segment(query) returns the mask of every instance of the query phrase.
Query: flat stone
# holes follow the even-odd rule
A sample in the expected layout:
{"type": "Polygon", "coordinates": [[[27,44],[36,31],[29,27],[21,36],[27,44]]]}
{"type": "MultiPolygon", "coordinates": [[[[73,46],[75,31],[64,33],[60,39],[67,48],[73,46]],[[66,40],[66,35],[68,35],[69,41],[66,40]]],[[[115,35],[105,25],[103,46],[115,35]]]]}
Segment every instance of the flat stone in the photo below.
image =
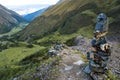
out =
{"type": "Polygon", "coordinates": [[[80,65],[84,63],[82,60],[79,60],[79,61],[72,63],[76,65],[80,65]]]}
{"type": "Polygon", "coordinates": [[[73,67],[74,66],[65,66],[65,71],[71,70],[73,67]]]}

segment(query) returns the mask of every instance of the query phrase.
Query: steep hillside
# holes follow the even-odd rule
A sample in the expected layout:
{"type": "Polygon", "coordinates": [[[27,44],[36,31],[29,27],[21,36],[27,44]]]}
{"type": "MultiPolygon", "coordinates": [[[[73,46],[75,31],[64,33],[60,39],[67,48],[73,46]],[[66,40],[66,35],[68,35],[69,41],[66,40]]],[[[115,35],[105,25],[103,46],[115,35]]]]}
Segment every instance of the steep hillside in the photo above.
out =
{"type": "Polygon", "coordinates": [[[42,14],[47,8],[43,8],[45,9],[41,9],[32,13],[28,14],[24,16],[23,16],[25,20],[28,20],[26,21],[30,22],[38,16],[42,14]]]}
{"type": "MultiPolygon", "coordinates": [[[[119,55],[120,49],[120,26],[119,28],[120,22],[120,0],[60,0],[57,4],[51,7],[43,14],[35,19],[23,30],[12,36],[6,36],[0,37],[0,80],[83,80],[89,78],[83,74],[82,73],[82,69],[86,66],[84,65],[79,66],[81,65],[75,64],[82,60],[86,62],[87,61],[86,56],[85,56],[88,51],[91,51],[91,46],[90,42],[92,40],[88,38],[93,38],[93,32],[96,20],[97,15],[102,12],[106,13],[109,18],[110,24],[109,32],[108,41],[112,46],[112,52],[109,64],[110,68],[113,72],[119,76],[120,72],[120,53],[119,55]],[[58,46],[60,50],[56,50],[55,47],[56,47],[58,46]],[[52,51],[49,50],[55,51],[55,53],[48,53],[52,51]],[[56,57],[52,57],[56,55],[60,55],[56,57]],[[20,41],[18,40],[24,40],[24,42],[20,41]],[[61,44],[63,46],[60,48],[61,44]]],[[[120,80],[120,79],[110,79],[113,80],[120,80]]],[[[110,77],[114,78],[114,77],[110,75],[110,77]]]]}
{"type": "Polygon", "coordinates": [[[120,26],[119,28],[120,22],[119,24],[120,18],[120,1],[118,0],[110,1],[112,0],[105,0],[107,1],[101,0],[67,0],[63,0],[63,1],[55,5],[51,8],[47,10],[44,14],[38,17],[27,26],[24,30],[19,33],[20,35],[20,39],[24,40],[28,38],[28,37],[33,35],[37,37],[39,37],[48,34],[52,32],[58,31],[61,34],[70,34],[75,33],[81,29],[85,30],[83,32],[85,33],[88,29],[92,31],[92,30],[95,25],[97,15],[101,12],[102,12],[106,13],[109,18],[110,24],[110,34],[116,34],[120,33],[120,26]]]}
{"type": "Polygon", "coordinates": [[[21,16],[13,11],[8,9],[1,5],[0,6],[0,33],[4,33],[8,32],[15,26],[22,22],[26,22],[21,16]]]}

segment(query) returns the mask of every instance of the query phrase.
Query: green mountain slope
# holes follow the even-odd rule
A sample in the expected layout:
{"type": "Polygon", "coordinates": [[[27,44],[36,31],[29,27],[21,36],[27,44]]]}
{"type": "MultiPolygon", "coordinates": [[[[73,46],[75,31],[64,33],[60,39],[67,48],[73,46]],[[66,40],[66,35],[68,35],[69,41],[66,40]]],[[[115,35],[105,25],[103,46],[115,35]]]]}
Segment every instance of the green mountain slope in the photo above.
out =
{"type": "MultiPolygon", "coordinates": [[[[11,36],[5,37],[7,36],[1,37],[0,48],[1,46],[0,59],[0,79],[3,80],[8,80],[22,77],[26,80],[31,80],[29,79],[35,80],[36,78],[34,74],[34,73],[39,72],[39,67],[40,67],[44,64],[46,65],[54,59],[55,58],[50,58],[48,57],[48,53],[49,49],[55,45],[57,43],[64,43],[67,45],[73,45],[74,43],[74,37],[75,37],[79,35],[85,36],[82,38],[87,37],[92,38],[93,36],[93,31],[95,26],[96,20],[97,15],[102,12],[106,13],[108,15],[110,23],[109,34],[109,35],[115,35],[112,37],[113,41],[116,34],[117,35],[119,36],[120,30],[119,24],[120,20],[120,0],[71,0],[61,0],[61,1],[52,7],[51,7],[42,15],[38,17],[34,20],[23,30],[18,33],[11,36]],[[27,41],[25,42],[17,41],[17,39],[27,41]],[[30,42],[31,43],[26,43],[26,42],[30,42]]],[[[113,50],[117,53],[114,53],[113,64],[114,64],[119,61],[119,56],[118,52],[119,48],[114,47],[117,49],[113,50]]],[[[16,29],[12,29],[14,30],[12,31],[16,33],[16,29]]],[[[75,54],[76,52],[79,49],[75,50],[75,54]]],[[[39,76],[38,74],[39,79],[37,80],[39,80],[41,75],[39,76]]],[[[55,72],[55,76],[57,77],[57,75],[55,72]]],[[[87,45],[86,43],[85,46],[87,45]]],[[[56,79],[51,79],[54,80],[56,79]]]]}
{"type": "Polygon", "coordinates": [[[30,22],[35,19],[35,18],[43,13],[47,8],[42,8],[44,9],[41,9],[32,13],[26,14],[28,15],[23,16],[25,20],[28,20],[26,21],[30,22]]]}
{"type": "Polygon", "coordinates": [[[19,23],[26,22],[21,16],[13,11],[8,9],[0,4],[0,34],[3,33],[9,32],[12,28],[18,25],[19,23]]]}
{"type": "Polygon", "coordinates": [[[84,29],[86,33],[87,29],[93,29],[92,27],[96,26],[95,25],[96,18],[99,13],[102,12],[106,13],[109,17],[110,21],[110,32],[113,33],[119,33],[119,24],[120,18],[119,20],[120,12],[120,1],[118,0],[110,1],[112,0],[63,0],[63,1],[57,4],[51,8],[47,10],[44,14],[38,17],[27,26],[24,30],[19,33],[20,35],[20,39],[24,40],[28,38],[29,36],[33,35],[37,37],[42,36],[48,34],[52,32],[59,31],[61,35],[62,34],[70,34],[75,33],[80,29],[84,27],[84,29]],[[91,28],[86,28],[89,27],[91,28]]]}

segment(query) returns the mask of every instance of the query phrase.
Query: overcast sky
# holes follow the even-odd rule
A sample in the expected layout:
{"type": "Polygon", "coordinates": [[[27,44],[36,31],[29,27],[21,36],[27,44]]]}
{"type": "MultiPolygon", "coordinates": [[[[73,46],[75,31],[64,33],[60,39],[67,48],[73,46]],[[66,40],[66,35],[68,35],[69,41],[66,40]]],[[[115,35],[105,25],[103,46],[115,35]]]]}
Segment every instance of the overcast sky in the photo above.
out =
{"type": "Polygon", "coordinates": [[[0,4],[2,4],[2,5],[7,7],[14,6],[18,6],[27,5],[40,4],[54,4],[60,0],[0,0],[0,4]]]}
{"type": "Polygon", "coordinates": [[[0,4],[1,4],[9,9],[10,9],[16,12],[21,15],[29,14],[30,13],[34,12],[43,8],[45,8],[58,2],[60,0],[0,0],[0,4]]]}

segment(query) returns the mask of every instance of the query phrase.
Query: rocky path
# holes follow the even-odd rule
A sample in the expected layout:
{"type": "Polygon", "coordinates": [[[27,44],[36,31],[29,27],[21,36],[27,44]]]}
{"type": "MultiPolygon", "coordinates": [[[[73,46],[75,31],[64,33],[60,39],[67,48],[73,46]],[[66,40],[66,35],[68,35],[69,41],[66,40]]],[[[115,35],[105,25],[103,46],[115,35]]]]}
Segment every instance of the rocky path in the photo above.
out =
{"type": "MultiPolygon", "coordinates": [[[[90,80],[88,75],[87,75],[82,71],[85,66],[85,64],[82,60],[81,56],[80,55],[80,51],[82,55],[83,53],[85,56],[87,52],[90,51],[90,39],[84,38],[80,36],[79,36],[77,37],[76,38],[76,44],[77,42],[76,46],[73,46],[68,49],[64,50],[62,50],[64,51],[60,53],[64,54],[62,56],[62,60],[59,67],[60,76],[56,79],[59,80],[90,80]],[[79,53],[79,54],[76,54],[75,51],[76,49],[79,53]]],[[[119,76],[120,78],[120,72],[119,74],[120,68],[120,56],[119,51],[120,53],[120,47],[118,47],[117,43],[116,43],[109,41],[109,42],[112,46],[112,54],[110,59],[108,63],[109,68],[111,68],[118,78],[119,76]]]]}
{"type": "Polygon", "coordinates": [[[117,42],[110,42],[112,46],[112,50],[111,48],[112,53],[110,59],[108,63],[109,68],[111,68],[114,74],[119,78],[120,78],[120,50],[119,43],[117,42]]]}
{"type": "MultiPolygon", "coordinates": [[[[46,77],[44,76],[45,75],[50,73],[50,75],[48,75],[49,79],[50,80],[91,80],[89,76],[83,72],[84,67],[85,69],[86,64],[83,60],[81,54],[87,55],[86,54],[89,50],[90,52],[90,41],[92,40],[79,36],[77,37],[76,37],[75,41],[76,45],[75,43],[76,46],[74,46],[63,48],[63,50],[58,51],[58,54],[61,58],[59,63],[58,61],[57,67],[55,67],[57,69],[55,69],[57,73],[55,74],[58,76],[54,76],[54,72],[53,70],[53,74],[51,72],[53,69],[54,68],[53,66],[48,64],[49,65],[45,67],[43,64],[43,70],[44,71],[41,71],[42,68],[40,67],[38,67],[37,71],[35,71],[33,78],[27,79],[26,80],[48,80],[47,78],[45,79],[41,79],[41,75],[42,72],[45,74],[42,76],[42,77],[46,77]],[[52,78],[51,78],[52,76],[54,77],[52,78]],[[52,70],[50,70],[51,68],[52,70]]],[[[120,53],[120,47],[118,47],[118,43],[110,42],[112,41],[108,42],[113,46],[112,49],[112,54],[109,62],[107,63],[110,65],[108,65],[119,78],[120,78],[120,56],[119,51],[120,53]]],[[[14,79],[17,80],[23,80],[25,79],[14,79]]]]}
{"type": "Polygon", "coordinates": [[[83,62],[81,57],[79,53],[75,53],[75,50],[71,48],[67,49],[65,49],[61,52],[62,54],[62,59],[59,65],[59,70],[60,74],[58,78],[55,80],[89,80],[89,78],[83,71],[84,66],[85,68],[85,62],[83,62]]]}

